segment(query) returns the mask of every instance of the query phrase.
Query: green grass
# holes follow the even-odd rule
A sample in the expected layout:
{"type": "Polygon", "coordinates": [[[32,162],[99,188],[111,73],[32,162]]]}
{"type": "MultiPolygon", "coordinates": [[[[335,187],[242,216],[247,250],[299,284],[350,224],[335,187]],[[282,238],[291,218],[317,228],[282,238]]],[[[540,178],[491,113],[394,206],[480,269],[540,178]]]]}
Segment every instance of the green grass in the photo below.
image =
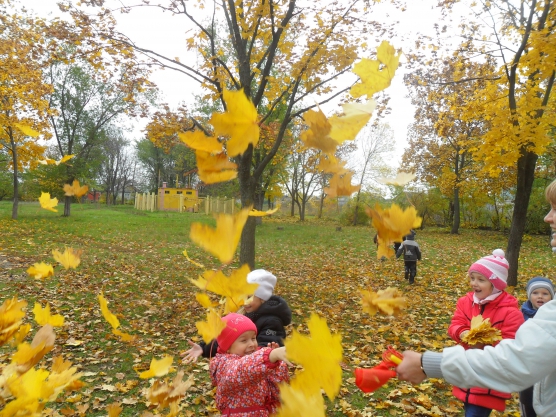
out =
{"type": "MultiPolygon", "coordinates": [[[[148,368],[151,358],[169,354],[175,356],[175,367],[195,376],[195,386],[184,398],[182,415],[209,415],[213,410],[213,390],[209,382],[205,361],[190,366],[179,364],[179,353],[187,349],[187,338],[197,338],[195,322],[203,318],[204,311],[195,300],[195,287],[188,281],[202,272],[181,254],[185,248],[191,258],[209,268],[220,267],[217,261],[188,239],[191,222],[214,222],[212,217],[194,213],[140,212],[128,206],[73,205],[70,218],[40,209],[36,203],[21,203],[18,221],[11,220],[11,203],[0,202],[0,290],[2,300],[16,295],[28,302],[28,320],[32,323],[32,309],[35,302],[50,303],[54,312],[65,315],[66,324],[57,334],[56,347],[48,358],[61,354],[79,367],[87,384],[75,402],[48,404],[56,410],[89,406],[86,415],[106,415],[105,406],[113,402],[123,402],[123,416],[134,416],[148,408],[140,391],[150,384],[138,378],[137,373],[148,368]],[[63,250],[64,245],[84,250],[79,269],[66,271],[57,266],[55,278],[45,282],[35,281],[27,276],[26,269],[35,262],[54,263],[51,254],[52,249],[63,250]],[[97,295],[101,290],[110,302],[109,309],[119,317],[123,330],[138,336],[136,344],[124,344],[112,335],[100,312],[97,295]],[[82,342],[77,346],[68,346],[67,340],[82,342]]],[[[410,288],[403,278],[403,261],[394,259],[378,261],[372,239],[374,233],[367,227],[344,227],[338,232],[336,223],[310,219],[304,223],[283,219],[264,219],[256,232],[256,266],[270,270],[279,277],[276,293],[285,297],[293,310],[293,324],[288,328],[306,331],[305,323],[312,311],[326,318],[331,329],[342,334],[344,353],[344,375],[342,388],[336,400],[327,403],[328,416],[351,416],[430,415],[436,406],[442,415],[460,415],[461,404],[450,395],[450,386],[441,381],[432,381],[417,387],[394,381],[373,394],[362,394],[354,385],[353,368],[369,367],[379,362],[382,351],[390,344],[399,349],[440,349],[451,342],[445,333],[458,298],[467,292],[466,270],[473,261],[499,247],[506,248],[506,236],[501,233],[464,229],[459,236],[440,229],[418,230],[417,237],[424,256],[418,267],[417,284],[410,288]],[[394,285],[407,294],[409,305],[407,312],[397,317],[367,316],[358,303],[360,289],[383,289],[394,285]]],[[[527,236],[522,247],[519,283],[513,294],[525,300],[524,283],[533,275],[552,277],[553,261],[546,236],[527,236]]],[[[0,363],[8,362],[13,349],[7,345],[0,349],[0,363]]],[[[509,402],[507,415],[517,410],[516,401],[509,402]]]]}

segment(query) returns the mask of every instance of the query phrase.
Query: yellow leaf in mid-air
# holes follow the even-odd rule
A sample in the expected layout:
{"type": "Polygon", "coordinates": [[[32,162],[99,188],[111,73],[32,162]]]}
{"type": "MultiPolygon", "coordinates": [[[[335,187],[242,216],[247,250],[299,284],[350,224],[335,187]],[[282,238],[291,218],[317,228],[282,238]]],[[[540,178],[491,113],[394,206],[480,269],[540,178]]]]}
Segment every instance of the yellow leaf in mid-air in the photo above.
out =
{"type": "Polygon", "coordinates": [[[41,197],[39,198],[39,202],[42,208],[43,208],[50,211],[57,212],[57,209],[55,209],[58,203],[58,199],[56,198],[51,199],[49,193],[47,193],[41,192],[41,197]]]}
{"type": "Polygon", "coordinates": [[[226,326],[226,322],[222,321],[220,316],[212,309],[207,313],[206,321],[200,321],[196,322],[196,326],[205,343],[209,343],[210,341],[215,339],[219,336],[222,331],[226,326]]]}
{"type": "Polygon", "coordinates": [[[44,397],[50,390],[46,389],[46,380],[49,375],[48,371],[44,369],[30,369],[22,374],[14,373],[6,380],[5,385],[8,391],[15,399],[6,404],[0,414],[3,416],[18,416],[22,415],[35,416],[43,415],[42,410],[46,401],[44,397]]]}
{"type": "Polygon", "coordinates": [[[195,296],[197,301],[205,308],[210,308],[214,307],[219,304],[218,303],[211,300],[206,293],[196,293],[195,296]]]}
{"type": "Polygon", "coordinates": [[[351,88],[350,93],[352,97],[357,98],[365,95],[369,98],[374,94],[390,86],[392,79],[399,64],[400,53],[396,55],[395,48],[386,41],[383,41],[377,49],[377,59],[373,60],[364,58],[361,61],[354,65],[353,72],[360,77],[361,82],[356,84],[351,88]]]}
{"type": "Polygon", "coordinates": [[[325,153],[329,155],[334,155],[339,143],[329,136],[332,126],[322,111],[319,108],[319,111],[308,110],[303,116],[305,123],[308,125],[309,129],[301,133],[300,138],[302,140],[306,147],[310,147],[322,150],[325,153]]]}
{"type": "Polygon", "coordinates": [[[50,306],[48,302],[43,310],[39,303],[35,303],[34,307],[33,312],[35,316],[35,320],[38,324],[42,326],[48,324],[52,325],[54,327],[62,327],[64,324],[64,317],[58,314],[56,315],[51,315],[50,310],[50,306]]]}
{"type": "Polygon", "coordinates": [[[29,126],[25,124],[21,123],[14,123],[14,126],[18,128],[25,136],[36,137],[37,137],[41,134],[40,133],[29,126]]]}
{"type": "Polygon", "coordinates": [[[192,241],[219,259],[222,263],[227,264],[231,262],[236,252],[236,249],[240,239],[243,228],[247,220],[251,206],[241,210],[236,214],[232,215],[226,214],[218,214],[216,217],[216,229],[208,225],[199,223],[192,223],[190,230],[190,237],[192,241]]]}
{"type": "Polygon", "coordinates": [[[405,185],[411,181],[416,178],[416,175],[411,173],[402,172],[398,172],[398,173],[395,178],[377,178],[377,181],[381,183],[386,185],[389,184],[400,186],[404,186],[405,185]]]}
{"type": "Polygon", "coordinates": [[[227,181],[237,178],[237,164],[231,162],[226,154],[222,153],[214,155],[210,153],[198,150],[196,152],[196,160],[198,169],[198,173],[200,180],[207,184],[210,184],[227,181]]]}
{"type": "Polygon", "coordinates": [[[261,217],[270,215],[278,211],[280,207],[280,206],[275,207],[277,208],[266,210],[268,211],[261,211],[253,209],[249,212],[249,216],[257,217],[261,217]]]}
{"type": "Polygon", "coordinates": [[[192,260],[188,255],[187,251],[185,250],[182,252],[183,254],[189,262],[201,268],[203,268],[205,267],[201,264],[192,260]]]}
{"type": "Polygon", "coordinates": [[[225,313],[237,311],[245,302],[248,295],[252,295],[258,287],[258,284],[252,284],[247,282],[247,275],[250,271],[248,264],[244,264],[240,269],[232,270],[230,277],[225,276],[221,270],[217,271],[205,271],[199,279],[195,280],[191,279],[192,283],[202,290],[209,291],[222,296],[226,298],[225,313]]]}
{"type": "MultiPolygon", "coordinates": [[[[26,337],[31,329],[31,325],[28,323],[21,325],[17,331],[13,336],[13,341],[12,339],[11,344],[12,346],[16,346],[23,342],[23,341],[26,337]]],[[[0,345],[2,344],[1,341],[1,335],[0,338],[0,345]]]]}
{"type": "Polygon", "coordinates": [[[39,160],[38,162],[39,164],[48,165],[54,165],[58,166],[59,164],[67,162],[69,160],[75,156],[75,155],[71,154],[73,155],[66,155],[62,157],[59,161],[57,161],[53,159],[48,158],[44,160],[39,160]]]}
{"type": "Polygon", "coordinates": [[[54,276],[54,271],[52,265],[43,262],[39,262],[41,263],[36,263],[27,269],[28,274],[36,279],[44,280],[45,279],[54,276]]]}
{"type": "Polygon", "coordinates": [[[404,309],[407,307],[407,300],[399,290],[395,288],[390,287],[385,290],[380,290],[376,293],[372,291],[361,290],[362,298],[361,303],[363,307],[363,310],[371,315],[374,315],[379,312],[389,315],[397,315],[404,309]]]}
{"type": "Polygon", "coordinates": [[[345,162],[337,159],[333,156],[328,156],[325,158],[320,158],[318,166],[318,169],[328,173],[337,174],[342,175],[349,172],[345,167],[345,162]]]}
{"type": "Polygon", "coordinates": [[[324,188],[324,192],[331,198],[342,196],[349,196],[360,189],[360,185],[356,186],[351,185],[352,174],[351,172],[347,172],[342,175],[337,173],[332,176],[329,183],[329,187],[324,188]]]}
{"type": "Polygon", "coordinates": [[[36,333],[31,344],[27,343],[22,343],[17,346],[17,352],[12,355],[12,363],[16,364],[18,372],[22,373],[26,372],[38,363],[43,358],[45,354],[49,352],[53,349],[55,340],[55,334],[51,325],[46,324],[36,333]]]}
{"type": "Polygon", "coordinates": [[[108,310],[108,302],[104,297],[102,292],[100,293],[99,293],[97,298],[98,298],[100,304],[101,310],[103,316],[106,320],[113,328],[113,329],[117,329],[118,328],[120,324],[118,318],[108,310]]]}
{"type": "Polygon", "coordinates": [[[413,206],[403,210],[394,203],[389,209],[383,209],[377,204],[374,209],[368,208],[366,210],[368,215],[372,217],[372,225],[377,230],[379,247],[377,253],[378,258],[385,256],[388,258],[394,254],[390,246],[395,242],[402,242],[404,236],[410,233],[411,229],[419,227],[423,218],[417,216],[417,212],[413,206]]]}
{"type": "Polygon", "coordinates": [[[275,417],[296,417],[300,416],[309,417],[326,417],[325,410],[324,400],[321,393],[319,392],[308,397],[302,390],[298,390],[293,386],[285,383],[279,384],[281,404],[275,417]]]}
{"type": "Polygon", "coordinates": [[[331,138],[340,144],[347,140],[354,140],[363,127],[368,123],[376,106],[376,102],[372,99],[365,104],[357,103],[347,103],[342,105],[343,109],[344,115],[340,116],[332,116],[329,120],[332,127],[330,133],[331,138]]]}
{"type": "Polygon", "coordinates": [[[213,113],[210,122],[214,128],[216,136],[229,136],[226,147],[228,157],[234,157],[244,153],[250,143],[255,147],[259,140],[259,126],[257,122],[258,115],[256,109],[251,101],[245,94],[243,90],[231,91],[225,89],[223,93],[223,97],[227,110],[224,114],[213,113]]]}
{"type": "Polygon", "coordinates": [[[18,301],[17,297],[13,297],[13,298],[5,300],[0,307],[0,346],[1,346],[11,339],[18,331],[22,323],[22,318],[26,316],[23,310],[27,305],[27,301],[18,301]]]}
{"type": "Polygon", "coordinates": [[[137,338],[137,336],[128,334],[128,333],[123,332],[118,329],[114,329],[113,327],[112,332],[113,334],[119,336],[122,341],[129,343],[134,342],[137,338]]]}
{"type": "Polygon", "coordinates": [[[482,344],[491,345],[496,342],[502,340],[502,337],[500,329],[493,327],[490,322],[490,318],[483,319],[482,315],[477,315],[472,318],[469,333],[462,337],[462,341],[470,345],[482,344]]]}
{"type": "Polygon", "coordinates": [[[223,152],[223,146],[216,137],[212,137],[206,136],[203,131],[198,130],[193,131],[183,132],[177,133],[180,140],[189,147],[193,149],[205,152],[212,154],[218,154],[223,152]]]}
{"type": "Polygon", "coordinates": [[[66,270],[71,268],[76,269],[80,262],[80,258],[82,254],[83,250],[75,250],[71,248],[65,248],[65,251],[62,253],[57,250],[53,250],[52,252],[54,259],[62,265],[66,270]]]}
{"type": "Polygon", "coordinates": [[[291,386],[309,396],[320,394],[321,387],[332,401],[339,392],[342,380],[342,370],[340,366],[343,356],[340,335],[332,335],[324,319],[313,313],[308,322],[310,336],[302,335],[294,329],[292,337],[284,341],[287,353],[287,359],[302,366],[304,370],[297,374],[291,386]]]}
{"type": "Polygon", "coordinates": [[[173,360],[173,356],[166,356],[160,360],[152,359],[149,370],[139,374],[140,379],[147,379],[153,377],[160,377],[166,375],[170,370],[173,360]]]}
{"type": "Polygon", "coordinates": [[[69,184],[65,184],[63,188],[66,196],[74,196],[77,198],[79,198],[86,194],[88,190],[88,186],[86,185],[82,186],[81,187],[79,182],[76,178],[71,185],[69,184]]]}

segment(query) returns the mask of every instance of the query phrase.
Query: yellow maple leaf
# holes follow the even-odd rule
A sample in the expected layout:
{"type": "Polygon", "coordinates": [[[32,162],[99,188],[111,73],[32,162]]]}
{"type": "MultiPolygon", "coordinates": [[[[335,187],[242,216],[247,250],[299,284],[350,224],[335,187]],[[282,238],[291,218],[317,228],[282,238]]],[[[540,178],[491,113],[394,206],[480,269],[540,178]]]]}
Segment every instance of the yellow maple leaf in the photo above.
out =
{"type": "Polygon", "coordinates": [[[218,303],[211,300],[206,293],[196,293],[195,296],[197,301],[205,308],[210,308],[214,307],[219,304],[218,303]]]}
{"type": "Polygon", "coordinates": [[[389,209],[382,209],[377,203],[374,210],[368,207],[366,210],[368,215],[372,217],[372,225],[377,230],[378,238],[378,247],[377,256],[379,259],[383,256],[388,258],[395,254],[390,246],[395,242],[402,242],[404,236],[410,233],[411,229],[419,227],[422,221],[421,217],[417,216],[417,212],[413,206],[403,210],[394,203],[389,209]]]}
{"type": "Polygon", "coordinates": [[[203,131],[198,130],[193,131],[183,132],[177,133],[180,140],[189,147],[193,149],[213,154],[218,154],[223,152],[223,146],[216,137],[212,137],[206,136],[203,131]]]}
{"type": "Polygon", "coordinates": [[[329,136],[334,140],[340,144],[347,140],[354,140],[363,127],[368,123],[376,106],[376,102],[372,99],[365,103],[347,103],[342,105],[344,114],[340,116],[332,116],[329,120],[332,127],[329,136]]]}
{"type": "Polygon", "coordinates": [[[160,377],[166,375],[170,370],[173,360],[172,356],[168,355],[158,361],[154,358],[152,359],[149,370],[139,374],[140,379],[147,379],[153,377],[160,377]]]}
{"type": "Polygon", "coordinates": [[[75,156],[75,155],[71,154],[73,155],[66,155],[62,157],[59,161],[57,161],[53,159],[47,158],[44,160],[38,160],[39,165],[40,164],[47,165],[55,165],[57,166],[61,164],[66,162],[75,156]]]}
{"type": "Polygon", "coordinates": [[[82,186],[81,187],[79,182],[76,178],[71,185],[69,184],[65,184],[63,188],[66,196],[74,196],[77,198],[79,198],[86,194],[88,190],[88,186],[86,185],[82,186]]]}
{"type": "Polygon", "coordinates": [[[329,173],[342,175],[349,172],[345,167],[346,162],[339,160],[333,156],[328,155],[320,158],[318,168],[323,171],[329,173]]]}
{"type": "Polygon", "coordinates": [[[122,341],[129,343],[134,342],[137,338],[137,336],[128,334],[128,333],[123,332],[118,329],[113,328],[112,331],[113,334],[119,336],[122,341]]]}
{"type": "Polygon", "coordinates": [[[237,164],[231,162],[226,154],[222,153],[214,155],[210,153],[198,150],[196,152],[196,160],[198,169],[198,173],[200,180],[207,184],[210,184],[227,181],[237,177],[237,164]]]}
{"type": "Polygon", "coordinates": [[[37,131],[32,128],[28,125],[23,123],[14,123],[14,126],[18,128],[25,136],[36,137],[40,136],[40,132],[37,131]]]}
{"type": "Polygon", "coordinates": [[[411,181],[416,178],[416,175],[411,173],[402,172],[398,172],[398,173],[395,178],[384,178],[386,177],[377,178],[377,181],[381,183],[386,185],[389,184],[400,186],[404,186],[405,185],[411,181]]]}
{"type": "Polygon", "coordinates": [[[123,406],[122,408],[119,402],[116,402],[111,404],[106,407],[106,411],[108,412],[108,417],[118,417],[121,413],[123,410],[123,406]]]}
{"type": "Polygon", "coordinates": [[[280,207],[280,206],[275,207],[277,208],[266,210],[268,211],[261,211],[253,209],[249,212],[249,216],[257,217],[261,217],[270,215],[278,211],[280,207]]]}
{"type": "Polygon", "coordinates": [[[192,241],[219,259],[222,263],[227,264],[233,260],[241,235],[251,207],[248,207],[241,210],[236,214],[232,215],[226,214],[218,214],[216,217],[216,229],[208,225],[199,223],[192,223],[190,230],[190,237],[192,241]]]}
{"type": "Polygon", "coordinates": [[[310,128],[301,133],[300,138],[302,140],[306,147],[310,147],[322,150],[325,153],[329,155],[334,155],[339,143],[329,136],[332,126],[322,111],[319,108],[318,112],[311,109],[304,113],[303,117],[305,122],[310,128]]]}
{"type": "Polygon", "coordinates": [[[191,259],[190,258],[186,250],[184,248],[183,254],[189,262],[201,268],[203,268],[205,267],[201,264],[191,259]]]}
{"type": "Polygon", "coordinates": [[[221,270],[217,271],[205,271],[202,276],[195,280],[193,279],[189,280],[199,288],[225,297],[225,314],[229,312],[235,312],[245,303],[247,296],[253,294],[258,287],[258,284],[252,284],[247,282],[247,275],[250,271],[249,266],[245,264],[238,269],[233,270],[228,278],[221,270]]]}
{"type": "Polygon", "coordinates": [[[303,371],[297,374],[292,384],[294,388],[301,391],[308,396],[316,395],[322,388],[332,401],[340,390],[342,374],[340,363],[343,357],[340,334],[332,335],[324,319],[312,313],[307,325],[311,335],[305,336],[294,330],[291,338],[284,340],[288,359],[303,367],[303,371]]]}
{"type": "Polygon", "coordinates": [[[25,342],[18,345],[17,348],[17,352],[12,355],[12,363],[17,365],[17,370],[20,374],[26,372],[39,362],[43,358],[45,354],[49,352],[54,348],[55,336],[52,325],[46,324],[36,333],[31,344],[25,342]]]}
{"type": "Polygon", "coordinates": [[[358,63],[354,65],[353,72],[360,77],[361,82],[354,85],[350,91],[351,96],[355,98],[365,95],[369,98],[374,94],[390,86],[392,79],[399,64],[400,54],[396,55],[394,47],[390,45],[387,41],[383,41],[377,49],[377,59],[373,60],[364,58],[358,63]]]}
{"type": "Polygon", "coordinates": [[[118,328],[120,324],[118,318],[113,314],[112,314],[108,308],[108,302],[104,297],[102,292],[100,292],[97,297],[99,301],[101,309],[102,314],[106,321],[111,325],[113,329],[117,329],[118,328]]]}
{"type": "Polygon", "coordinates": [[[340,196],[349,196],[360,189],[360,185],[356,186],[351,185],[352,174],[351,172],[347,172],[342,175],[337,173],[332,176],[329,183],[329,187],[324,188],[324,192],[330,197],[332,198],[340,196]]]}
{"type": "MultiPolygon", "coordinates": [[[[180,370],[171,382],[165,381],[155,380],[151,387],[145,390],[144,392],[147,399],[151,404],[157,405],[159,410],[169,407],[171,408],[179,403],[183,398],[188,389],[194,384],[194,378],[191,374],[186,381],[183,382],[184,372],[180,370]]],[[[171,416],[178,416],[177,412],[171,416]]]]}
{"type": "Polygon", "coordinates": [[[283,383],[279,385],[280,392],[281,404],[275,417],[296,417],[300,416],[309,417],[325,417],[325,411],[324,400],[320,392],[312,395],[308,396],[302,391],[297,389],[291,385],[283,383]]]}
{"type": "Polygon", "coordinates": [[[463,342],[472,345],[480,344],[491,345],[496,342],[502,340],[501,330],[492,326],[489,318],[483,319],[482,315],[477,315],[472,318],[469,332],[461,338],[463,342]]]}
{"type": "Polygon", "coordinates": [[[28,274],[36,279],[44,280],[45,279],[54,276],[54,271],[52,265],[43,262],[39,262],[41,263],[36,263],[27,269],[28,274]]]}
{"type": "Polygon", "coordinates": [[[207,343],[219,336],[222,331],[226,326],[226,322],[222,321],[220,316],[212,308],[207,314],[206,321],[200,321],[196,322],[196,326],[200,335],[202,336],[203,340],[207,343]]]}
{"type": "Polygon", "coordinates": [[[71,268],[76,269],[80,262],[80,258],[82,254],[83,250],[75,250],[72,248],[65,248],[65,251],[62,253],[57,250],[53,250],[52,252],[54,259],[62,265],[66,270],[71,268]]]}
{"type": "Polygon", "coordinates": [[[258,115],[256,109],[251,101],[245,94],[243,90],[231,91],[225,89],[223,93],[223,97],[227,110],[224,114],[213,113],[210,122],[214,128],[216,136],[229,136],[226,147],[228,157],[234,157],[244,153],[250,143],[255,147],[259,140],[259,126],[257,122],[258,115]]]}
{"type": "Polygon", "coordinates": [[[47,193],[41,192],[41,197],[39,197],[39,202],[41,207],[45,209],[50,211],[57,212],[57,209],[55,209],[58,203],[58,199],[56,198],[51,199],[49,193],[47,193]]]}
{"type": "Polygon", "coordinates": [[[35,303],[34,307],[33,312],[35,316],[35,320],[39,325],[43,326],[49,324],[55,327],[62,327],[64,324],[64,317],[58,314],[56,315],[51,315],[50,310],[50,306],[48,302],[43,310],[39,303],[35,303]]]}
{"type": "Polygon", "coordinates": [[[13,298],[5,300],[0,307],[0,347],[12,338],[16,334],[22,323],[21,319],[26,316],[23,310],[27,305],[27,301],[18,301],[17,297],[13,297],[13,298]]]}
{"type": "Polygon", "coordinates": [[[64,360],[61,356],[58,356],[53,359],[52,371],[48,377],[47,382],[48,391],[51,391],[47,401],[54,401],[58,395],[60,393],[65,390],[69,391],[73,389],[78,389],[84,384],[79,379],[82,375],[81,373],[77,373],[77,367],[72,367],[72,363],[64,360]]]}
{"type": "Polygon", "coordinates": [[[43,401],[44,397],[50,395],[52,390],[45,390],[46,386],[46,380],[49,375],[49,371],[42,369],[32,369],[22,374],[14,373],[7,378],[5,385],[10,393],[15,399],[6,404],[1,413],[2,416],[15,416],[22,415],[20,412],[24,410],[24,415],[33,416],[38,416],[42,415],[43,401]]]}
{"type": "MultiPolygon", "coordinates": [[[[11,345],[15,347],[21,343],[22,343],[31,329],[31,325],[28,323],[21,325],[15,334],[13,334],[13,340],[10,341],[11,345]]],[[[0,339],[0,345],[2,344],[0,339]]]]}
{"type": "Polygon", "coordinates": [[[361,303],[363,307],[363,310],[371,315],[374,315],[379,312],[389,315],[397,315],[404,309],[407,307],[407,300],[400,291],[395,288],[389,287],[385,290],[380,290],[376,293],[372,291],[362,290],[360,291],[362,295],[361,303]]]}

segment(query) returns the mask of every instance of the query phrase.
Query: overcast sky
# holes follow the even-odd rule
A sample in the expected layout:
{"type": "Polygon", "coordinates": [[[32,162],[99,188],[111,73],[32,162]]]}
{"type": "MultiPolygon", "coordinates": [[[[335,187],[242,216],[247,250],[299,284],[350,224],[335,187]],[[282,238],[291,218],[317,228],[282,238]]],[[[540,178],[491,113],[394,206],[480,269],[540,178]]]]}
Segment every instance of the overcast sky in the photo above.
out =
{"type": "MultiPolygon", "coordinates": [[[[172,57],[179,56],[182,61],[196,58],[186,54],[185,40],[188,36],[184,16],[173,16],[147,8],[142,10],[141,8],[128,14],[116,15],[121,31],[142,47],[151,48],[172,57]]],[[[436,0],[409,0],[405,11],[401,11],[391,6],[384,1],[372,15],[373,20],[395,24],[397,36],[393,39],[386,39],[397,48],[410,49],[418,33],[431,34],[435,23],[441,24],[440,15],[434,5],[436,0]]],[[[414,109],[407,98],[407,90],[403,83],[403,76],[405,69],[402,64],[387,91],[391,97],[390,104],[393,112],[383,119],[393,127],[396,143],[396,153],[391,160],[392,166],[397,167],[406,144],[407,127],[413,120],[414,109]]],[[[193,94],[199,92],[196,82],[184,75],[170,70],[156,72],[151,79],[158,85],[164,100],[174,107],[181,102],[192,103],[193,94]]],[[[38,15],[46,17],[59,15],[55,0],[24,0],[25,7],[35,11],[38,15]]],[[[329,115],[335,110],[339,110],[338,103],[333,103],[323,110],[329,115]]],[[[120,1],[106,0],[105,4],[120,4],[120,1]]],[[[136,2],[125,1],[126,4],[132,4],[136,2]]],[[[138,124],[145,124],[143,120],[138,124]]]]}

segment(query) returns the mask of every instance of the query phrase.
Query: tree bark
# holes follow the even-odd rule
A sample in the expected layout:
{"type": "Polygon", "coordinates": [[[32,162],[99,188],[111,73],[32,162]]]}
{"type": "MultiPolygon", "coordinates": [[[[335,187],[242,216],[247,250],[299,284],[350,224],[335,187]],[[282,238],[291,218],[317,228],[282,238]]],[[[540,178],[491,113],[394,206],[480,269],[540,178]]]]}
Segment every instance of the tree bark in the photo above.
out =
{"type": "MultiPolygon", "coordinates": [[[[12,219],[17,221],[18,217],[18,204],[19,200],[18,198],[19,194],[18,189],[18,185],[17,156],[16,149],[12,147],[13,172],[13,183],[14,193],[12,209],[12,219]]],[[[14,141],[12,141],[12,146],[16,146],[14,141]]]]}
{"type": "MultiPolygon", "coordinates": [[[[256,180],[251,174],[251,163],[253,150],[253,146],[249,145],[247,151],[238,158],[238,178],[240,185],[240,195],[242,204],[242,208],[248,207],[254,205],[256,186],[256,180]]],[[[256,221],[255,217],[249,216],[242,231],[240,246],[240,265],[248,264],[251,270],[255,269],[255,241],[256,221]]]]}
{"type": "Polygon", "coordinates": [[[459,233],[460,221],[460,209],[459,188],[455,186],[454,191],[454,201],[453,205],[454,209],[452,226],[451,233],[452,234],[457,234],[459,233]]]}
{"type": "Polygon", "coordinates": [[[519,254],[525,228],[527,211],[533,184],[535,167],[538,156],[531,152],[526,152],[518,158],[517,169],[517,186],[516,190],[514,208],[506,253],[506,257],[509,263],[508,286],[516,286],[519,260],[519,254]]]}

